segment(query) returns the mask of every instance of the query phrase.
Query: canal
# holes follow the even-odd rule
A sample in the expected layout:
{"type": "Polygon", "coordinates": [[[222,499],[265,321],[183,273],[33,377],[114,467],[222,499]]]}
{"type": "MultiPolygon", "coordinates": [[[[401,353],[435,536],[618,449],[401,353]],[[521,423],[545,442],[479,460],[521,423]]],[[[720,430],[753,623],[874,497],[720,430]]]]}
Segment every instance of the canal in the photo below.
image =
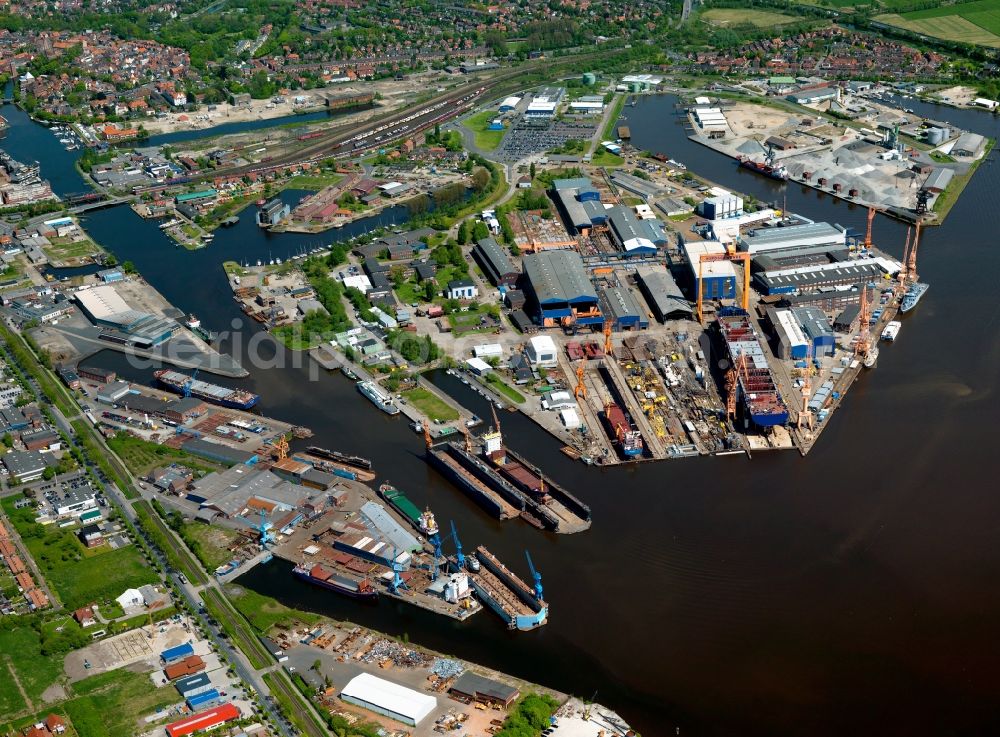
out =
{"type": "MultiPolygon", "coordinates": [[[[878,366],[859,380],[807,459],[792,453],[675,461],[602,471],[569,461],[550,437],[517,414],[500,417],[507,441],[592,505],[594,527],[581,535],[555,537],[518,523],[490,520],[424,464],[421,439],[401,420],[382,415],[339,375],[318,374],[243,322],[220,267],[222,260],[253,261],[297,253],[318,238],[259,232],[246,217],[203,250],[187,253],[125,208],[93,212],[84,224],[96,239],[138,270],[180,309],[196,313],[212,330],[234,330],[229,344],[252,373],[237,383],[262,394],[261,411],[315,430],[314,444],[371,457],[379,477],[404,489],[419,506],[430,505],[441,522],[455,520],[465,551],[484,543],[512,568],[526,575],[525,548],[543,575],[551,622],[536,632],[511,634],[487,611],[460,625],[387,600],[367,608],[292,580],[287,566],[277,560],[240,578],[240,583],[301,607],[348,619],[588,698],[614,707],[643,734],[776,735],[987,733],[1000,726],[996,688],[1000,651],[995,635],[1000,613],[1000,548],[997,544],[1000,498],[993,487],[995,423],[1000,415],[1000,346],[996,282],[1000,257],[990,220],[1000,184],[995,164],[985,163],[943,226],[926,231],[920,250],[919,275],[932,286],[917,310],[905,317],[899,340],[882,350],[878,366]]],[[[655,97],[625,109],[635,146],[665,153],[705,177],[763,200],[786,199],[791,211],[862,230],[866,211],[795,185],[783,186],[738,169],[732,161],[687,140],[669,97],[655,97]]],[[[0,145],[20,159],[39,159],[44,177],[64,182],[71,162],[41,128],[22,123],[8,106],[12,128],[0,145]]],[[[998,123],[989,115],[909,103],[920,112],[995,137],[998,123]]],[[[877,218],[875,243],[899,257],[906,232],[901,223],[877,218]]],[[[489,416],[483,399],[447,375],[435,375],[437,381],[480,416],[489,416]]],[[[148,381],[151,373],[108,351],[94,360],[138,381],[148,381]]]]}

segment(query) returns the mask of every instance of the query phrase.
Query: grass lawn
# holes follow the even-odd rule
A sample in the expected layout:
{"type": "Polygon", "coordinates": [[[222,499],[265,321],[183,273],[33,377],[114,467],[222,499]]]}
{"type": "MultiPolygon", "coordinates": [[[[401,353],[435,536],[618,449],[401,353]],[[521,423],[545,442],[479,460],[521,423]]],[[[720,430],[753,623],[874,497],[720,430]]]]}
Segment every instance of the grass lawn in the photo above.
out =
{"type": "Polygon", "coordinates": [[[422,303],[426,301],[424,295],[423,286],[410,281],[406,281],[394,290],[399,299],[405,306],[413,303],[422,303]]]}
{"type": "Polygon", "coordinates": [[[496,326],[493,321],[489,321],[485,324],[481,324],[481,318],[490,316],[486,309],[482,307],[478,310],[463,312],[454,312],[448,315],[448,320],[455,335],[458,336],[470,333],[492,333],[496,330],[496,326]]]}
{"type": "Polygon", "coordinates": [[[418,387],[411,390],[402,392],[402,396],[411,404],[416,407],[431,419],[450,420],[458,419],[459,415],[458,411],[425,388],[418,387]]]}
{"type": "Polygon", "coordinates": [[[320,615],[294,610],[282,604],[274,599],[241,587],[228,587],[227,592],[231,601],[236,609],[248,619],[253,627],[262,634],[266,634],[273,627],[277,625],[287,626],[295,622],[300,622],[311,625],[321,620],[320,615]]]}
{"type": "Polygon", "coordinates": [[[175,462],[183,464],[195,471],[206,474],[213,471],[222,470],[222,466],[210,463],[178,449],[172,448],[120,433],[107,441],[112,450],[119,456],[131,472],[138,476],[146,476],[153,467],[168,465],[175,462]]]}
{"type": "MultiPolygon", "coordinates": [[[[41,637],[33,628],[25,626],[0,632],[0,662],[6,662],[12,668],[29,699],[37,703],[43,692],[61,677],[63,670],[62,658],[54,657],[46,657],[41,654],[41,637]]],[[[21,701],[20,694],[7,677],[0,679],[0,704],[11,701],[11,692],[17,694],[16,700],[21,701]]],[[[5,709],[0,713],[5,714],[17,713],[5,709]]],[[[0,675],[7,675],[1,669],[0,675]]]]}
{"type": "Polygon", "coordinates": [[[197,549],[198,557],[207,568],[213,570],[232,559],[232,553],[229,552],[228,547],[239,535],[236,531],[221,527],[208,525],[201,522],[189,522],[184,525],[185,534],[197,542],[197,549]]]}
{"type": "Polygon", "coordinates": [[[43,247],[43,250],[50,259],[54,261],[60,261],[83,258],[93,254],[100,253],[102,249],[97,246],[89,239],[85,239],[77,242],[73,242],[68,239],[58,239],[52,239],[52,245],[43,247]]]}
{"type": "Polygon", "coordinates": [[[506,383],[494,372],[490,372],[485,377],[487,385],[495,391],[506,397],[512,402],[520,404],[526,401],[524,396],[515,389],[506,383]]]}
{"type": "Polygon", "coordinates": [[[624,165],[625,161],[624,158],[612,153],[603,147],[599,147],[592,157],[591,165],[606,167],[615,167],[624,165]]]}
{"type": "MultiPolygon", "coordinates": [[[[73,684],[72,689],[76,696],[62,705],[78,733],[87,737],[129,737],[147,731],[150,725],[140,721],[146,716],[155,713],[162,708],[178,702],[178,696],[175,690],[169,687],[158,688],[153,685],[148,675],[121,669],[96,675],[73,684]]],[[[168,715],[165,711],[161,718],[167,719],[168,715]]]]}
{"type": "Polygon", "coordinates": [[[793,22],[798,18],[781,13],[749,8],[712,8],[702,12],[700,17],[706,22],[718,26],[730,26],[745,23],[749,23],[759,27],[779,26],[793,22]]]}
{"type": "Polygon", "coordinates": [[[247,657],[252,667],[259,669],[273,663],[271,656],[251,632],[251,628],[246,622],[241,620],[241,615],[235,611],[215,589],[207,588],[200,593],[206,609],[219,624],[235,646],[239,648],[247,657]]]}
{"type": "Polygon", "coordinates": [[[328,172],[323,173],[303,174],[293,177],[286,182],[286,187],[294,189],[311,190],[317,191],[329,186],[337,183],[343,179],[344,175],[338,173],[328,172]]]}
{"type": "Polygon", "coordinates": [[[490,110],[486,110],[469,117],[464,123],[465,127],[474,132],[475,142],[476,146],[484,150],[494,150],[500,143],[506,131],[502,130],[496,131],[487,129],[492,120],[499,116],[498,112],[490,110]]]}
{"type": "MultiPolygon", "coordinates": [[[[6,656],[0,656],[0,714],[10,715],[22,712],[27,706],[14,680],[13,675],[6,660],[6,656]]],[[[0,635],[0,649],[5,649],[2,637],[0,635]]]]}
{"type": "Polygon", "coordinates": [[[626,94],[616,94],[613,104],[612,110],[607,120],[605,128],[602,132],[602,136],[601,140],[615,140],[617,137],[616,132],[617,124],[622,112],[626,98],[626,94]]]}
{"type": "Polygon", "coordinates": [[[954,163],[956,160],[949,155],[938,151],[931,151],[929,154],[930,158],[936,162],[941,163],[954,163]]]}

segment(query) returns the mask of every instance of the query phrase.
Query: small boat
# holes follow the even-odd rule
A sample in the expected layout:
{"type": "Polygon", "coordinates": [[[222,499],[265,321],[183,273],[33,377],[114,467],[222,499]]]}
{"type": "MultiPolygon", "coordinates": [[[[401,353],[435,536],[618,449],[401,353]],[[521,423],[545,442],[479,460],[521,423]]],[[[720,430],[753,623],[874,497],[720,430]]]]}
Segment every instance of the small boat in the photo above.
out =
{"type": "Polygon", "coordinates": [[[900,313],[905,313],[915,308],[922,297],[929,288],[929,284],[917,282],[911,285],[903,296],[900,308],[900,313]]]}
{"type": "Polygon", "coordinates": [[[883,330],[881,335],[881,339],[890,342],[894,341],[896,339],[901,328],[901,322],[893,320],[889,322],[883,330]]]}
{"type": "Polygon", "coordinates": [[[481,565],[474,552],[466,557],[466,564],[469,570],[474,573],[478,573],[481,569],[481,565]]]}
{"type": "Polygon", "coordinates": [[[879,350],[877,346],[872,346],[864,358],[863,365],[866,369],[870,369],[874,367],[877,361],[879,354],[879,350]]]}

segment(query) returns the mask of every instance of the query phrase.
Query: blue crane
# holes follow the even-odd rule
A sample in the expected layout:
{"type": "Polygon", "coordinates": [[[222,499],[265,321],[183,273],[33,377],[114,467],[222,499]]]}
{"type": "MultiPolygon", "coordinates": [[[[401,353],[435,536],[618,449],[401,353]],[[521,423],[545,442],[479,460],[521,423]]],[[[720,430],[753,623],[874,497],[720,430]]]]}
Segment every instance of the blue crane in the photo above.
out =
{"type": "Polygon", "coordinates": [[[393,550],[393,556],[391,566],[393,573],[393,577],[391,582],[388,587],[390,592],[394,594],[398,594],[403,589],[408,587],[399,574],[403,569],[403,565],[398,560],[398,551],[394,545],[393,550]]]}
{"type": "Polygon", "coordinates": [[[262,548],[266,548],[269,545],[274,543],[275,539],[272,531],[273,525],[267,517],[267,512],[261,508],[259,511],[259,522],[255,522],[243,516],[237,518],[259,533],[259,542],[262,548]]]}
{"type": "Polygon", "coordinates": [[[442,540],[439,532],[430,536],[429,540],[433,546],[434,550],[434,559],[432,573],[432,581],[436,581],[440,571],[440,564],[443,558],[442,540]]]}
{"type": "Polygon", "coordinates": [[[454,540],[456,549],[456,560],[459,570],[463,569],[465,565],[465,559],[462,550],[462,546],[458,536],[457,530],[454,522],[452,519],[451,524],[452,536],[454,540]]]}
{"type": "Polygon", "coordinates": [[[535,569],[529,553],[526,549],[525,553],[527,560],[534,582],[534,589],[535,597],[540,601],[544,600],[541,574],[535,569]]]}
{"type": "Polygon", "coordinates": [[[190,397],[192,387],[200,369],[196,368],[190,378],[186,381],[182,387],[182,395],[186,398],[190,397]]]}

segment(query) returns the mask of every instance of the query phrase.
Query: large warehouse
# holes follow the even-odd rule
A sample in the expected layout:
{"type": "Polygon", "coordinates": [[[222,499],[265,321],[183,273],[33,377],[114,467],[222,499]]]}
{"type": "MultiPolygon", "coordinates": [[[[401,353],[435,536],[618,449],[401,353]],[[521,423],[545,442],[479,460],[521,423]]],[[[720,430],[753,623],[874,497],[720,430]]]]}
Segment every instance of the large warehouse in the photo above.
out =
{"type": "Polygon", "coordinates": [[[114,286],[104,285],[76,292],[74,298],[87,316],[95,325],[115,330],[122,338],[122,342],[128,342],[143,347],[156,346],[170,338],[178,326],[174,321],[148,313],[135,310],[129,306],[116,290],[114,286]]]}
{"type": "Polygon", "coordinates": [[[658,247],[667,246],[667,238],[662,222],[656,218],[641,220],[629,209],[623,206],[617,206],[609,210],[609,221],[612,233],[617,244],[627,256],[656,256],[658,247]]]}
{"type": "Polygon", "coordinates": [[[341,693],[341,698],[349,703],[357,705],[405,724],[415,727],[436,709],[438,700],[434,697],[388,681],[367,673],[363,673],[350,680],[341,693]]]}
{"type": "Polygon", "coordinates": [[[766,251],[792,250],[814,246],[823,245],[847,247],[847,234],[843,227],[823,222],[816,222],[784,227],[758,228],[739,238],[739,249],[754,254],[766,251]]]}
{"type": "Polygon", "coordinates": [[[881,281],[886,275],[898,272],[898,267],[894,267],[893,263],[881,258],[864,258],[829,264],[816,264],[756,273],[753,278],[757,288],[765,295],[797,293],[812,291],[825,287],[833,287],[881,281]]]}
{"type": "Polygon", "coordinates": [[[701,273],[705,299],[731,299],[736,297],[736,271],[733,263],[728,260],[712,261],[701,263],[701,255],[719,255],[727,253],[725,247],[717,241],[685,241],[682,246],[692,275],[692,282],[695,286],[695,297],[697,297],[699,272],[701,273]]]}
{"type": "Polygon", "coordinates": [[[637,282],[648,304],[652,307],[657,318],[661,322],[665,322],[669,319],[683,319],[692,317],[693,311],[690,303],[685,299],[681,290],[677,285],[672,275],[663,266],[642,268],[637,271],[637,282]]]}
{"type": "Polygon", "coordinates": [[[581,256],[575,251],[553,250],[526,255],[523,260],[524,273],[526,280],[526,292],[530,297],[541,324],[547,327],[565,324],[601,325],[603,319],[598,303],[598,296],[584,266],[581,256]]]}

